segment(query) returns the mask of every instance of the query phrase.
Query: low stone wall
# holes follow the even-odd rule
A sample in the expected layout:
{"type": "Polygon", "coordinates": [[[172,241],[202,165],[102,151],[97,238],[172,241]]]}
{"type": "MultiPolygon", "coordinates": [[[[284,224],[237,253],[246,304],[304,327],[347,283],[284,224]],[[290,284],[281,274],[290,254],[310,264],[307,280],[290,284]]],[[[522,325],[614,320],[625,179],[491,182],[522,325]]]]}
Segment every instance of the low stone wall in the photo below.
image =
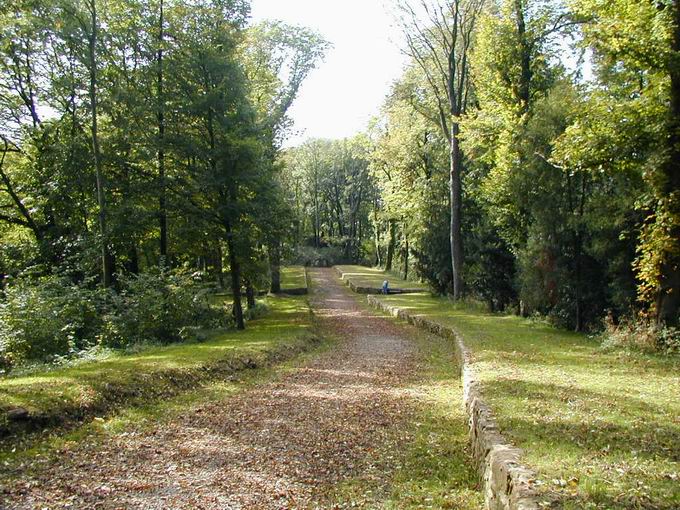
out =
{"type": "Polygon", "coordinates": [[[521,450],[508,442],[501,434],[490,407],[483,401],[480,384],[472,365],[471,353],[455,330],[385,303],[373,296],[367,296],[370,305],[391,315],[405,320],[417,327],[454,341],[462,377],[464,391],[463,402],[469,420],[470,436],[474,458],[483,481],[483,486],[486,508],[490,510],[538,510],[544,501],[532,486],[537,474],[520,464],[521,450]]]}
{"type": "MultiPolygon", "coordinates": [[[[382,294],[382,289],[377,287],[369,287],[359,286],[349,277],[345,278],[346,273],[345,273],[336,266],[334,266],[335,269],[342,281],[354,292],[360,294],[369,294],[378,295],[382,294]]],[[[424,292],[424,289],[406,288],[389,288],[389,294],[396,294],[415,293],[424,292]]]]}
{"type": "Polygon", "coordinates": [[[304,273],[305,286],[296,288],[282,288],[280,294],[296,296],[299,295],[305,295],[309,293],[309,279],[306,265],[303,267],[304,273]]]}

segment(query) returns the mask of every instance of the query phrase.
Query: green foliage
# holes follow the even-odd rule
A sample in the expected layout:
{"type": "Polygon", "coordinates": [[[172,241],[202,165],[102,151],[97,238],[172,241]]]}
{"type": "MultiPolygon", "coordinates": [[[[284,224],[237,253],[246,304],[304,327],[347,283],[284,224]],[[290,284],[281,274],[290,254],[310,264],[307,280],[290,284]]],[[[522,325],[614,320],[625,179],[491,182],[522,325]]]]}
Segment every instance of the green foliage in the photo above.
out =
{"type": "Polygon", "coordinates": [[[121,291],[110,296],[108,311],[103,318],[102,329],[98,336],[98,343],[108,347],[121,348],[140,343],[161,343],[165,344],[182,340],[180,333],[186,327],[218,328],[227,326],[231,321],[229,314],[225,308],[210,306],[207,294],[189,273],[156,271],[128,277],[121,280],[121,291]]]}
{"type": "Polygon", "coordinates": [[[35,360],[45,360],[56,355],[70,355],[97,343],[97,336],[102,324],[101,313],[107,292],[100,290],[92,290],[84,286],[73,284],[64,278],[55,276],[36,279],[20,279],[11,283],[5,290],[4,300],[0,305],[0,368],[8,369],[28,359],[35,360]]]}
{"type": "Polygon", "coordinates": [[[5,299],[0,305],[0,368],[9,369],[26,361],[53,361],[62,357],[73,357],[93,346],[120,348],[143,343],[170,343],[184,340],[181,331],[187,327],[217,328],[231,325],[231,318],[226,308],[211,306],[202,284],[186,271],[158,271],[119,278],[120,292],[82,284],[76,284],[64,277],[52,276],[36,278],[21,278],[9,284],[5,291],[5,299]]]}
{"type": "Polygon", "coordinates": [[[367,139],[360,135],[355,138],[335,141],[327,140],[309,140],[299,147],[286,151],[284,159],[286,165],[281,179],[288,191],[286,198],[294,214],[295,230],[295,241],[298,246],[306,245],[328,252],[317,256],[301,253],[297,260],[301,263],[326,258],[330,263],[361,260],[367,255],[363,252],[364,240],[370,238],[372,232],[369,217],[374,205],[375,191],[374,184],[368,169],[367,139]]]}
{"type": "MultiPolygon", "coordinates": [[[[328,45],[315,31],[274,22],[248,27],[249,1],[243,0],[181,2],[174,0],[143,2],[137,0],[45,1],[22,0],[3,4],[0,10],[0,199],[0,274],[18,275],[29,266],[42,277],[55,272],[66,275],[77,285],[98,276],[106,287],[118,277],[122,294],[108,297],[110,307],[139,306],[146,309],[147,317],[130,310],[125,317],[112,311],[106,326],[105,342],[118,345],[144,336],[173,337],[178,317],[189,317],[178,303],[154,304],[155,285],[134,284],[125,274],[139,275],[142,282],[158,267],[190,266],[209,273],[222,284],[225,265],[237,286],[266,286],[268,245],[289,235],[291,215],[277,181],[276,153],[290,126],[286,115],[306,77],[322,58],[328,45]],[[149,322],[164,316],[172,323],[167,331],[154,331],[149,322]]],[[[235,293],[234,310],[240,309],[235,293]]]]}
{"type": "Polygon", "coordinates": [[[677,293],[677,270],[680,251],[677,233],[680,228],[680,205],[677,187],[677,127],[677,85],[672,84],[680,71],[677,49],[678,41],[678,5],[674,2],[638,2],[586,0],[574,0],[574,8],[579,12],[588,13],[594,20],[584,28],[585,42],[593,48],[599,93],[592,98],[607,107],[597,118],[598,131],[608,135],[609,141],[605,137],[585,139],[576,153],[587,151],[596,156],[603,149],[618,153],[613,157],[606,171],[615,171],[635,165],[644,178],[645,190],[638,197],[637,204],[645,218],[641,229],[635,266],[639,283],[638,293],[643,306],[663,321],[678,322],[678,302],[668,310],[656,308],[664,299],[677,293]]]}

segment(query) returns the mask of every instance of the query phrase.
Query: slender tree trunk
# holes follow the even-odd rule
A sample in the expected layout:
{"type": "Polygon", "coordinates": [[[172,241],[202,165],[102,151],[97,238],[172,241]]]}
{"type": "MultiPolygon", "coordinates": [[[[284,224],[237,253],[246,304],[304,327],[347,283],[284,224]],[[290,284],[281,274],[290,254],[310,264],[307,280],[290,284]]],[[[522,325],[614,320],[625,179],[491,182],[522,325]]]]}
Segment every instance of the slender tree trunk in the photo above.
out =
{"type": "Polygon", "coordinates": [[[669,130],[667,162],[664,166],[664,183],[660,195],[666,203],[666,212],[671,219],[670,236],[673,240],[672,245],[667,247],[662,259],[659,290],[657,295],[656,310],[658,323],[673,326],[678,325],[680,309],[680,240],[680,5],[677,1],[672,4],[674,24],[671,46],[672,52],[672,59],[670,63],[670,75],[671,81],[670,96],[669,130]]]}
{"type": "Polygon", "coordinates": [[[237,329],[241,330],[245,329],[241,296],[241,287],[240,264],[236,252],[231,225],[229,221],[225,221],[224,223],[228,253],[230,264],[230,269],[232,286],[233,300],[233,313],[237,329]]]}
{"type": "Polygon", "coordinates": [[[389,234],[389,238],[386,257],[385,269],[388,271],[392,269],[393,265],[393,261],[396,242],[396,225],[394,220],[389,220],[388,225],[389,234]]]}
{"type": "Polygon", "coordinates": [[[271,281],[270,290],[273,293],[278,293],[281,291],[280,270],[280,263],[281,253],[280,240],[275,240],[270,248],[269,260],[270,260],[271,281]]]}
{"type": "Polygon", "coordinates": [[[223,265],[223,255],[221,241],[220,243],[218,239],[216,254],[215,268],[216,268],[218,284],[221,290],[225,288],[224,276],[223,265]]]}
{"type": "Polygon", "coordinates": [[[382,264],[382,260],[380,232],[380,227],[379,222],[377,216],[377,211],[374,207],[374,239],[376,254],[375,261],[375,265],[379,268],[382,264]]]}
{"type": "Polygon", "coordinates": [[[531,65],[531,53],[530,44],[527,39],[525,17],[524,15],[525,7],[523,0],[515,0],[515,12],[517,28],[517,33],[521,50],[520,51],[520,79],[517,93],[522,113],[528,112],[531,98],[531,91],[530,87],[533,76],[531,65]]]}
{"type": "Polygon", "coordinates": [[[250,280],[245,280],[246,290],[247,306],[249,310],[253,310],[256,307],[255,290],[250,280]]]}
{"type": "Polygon", "coordinates": [[[574,297],[575,299],[575,321],[574,328],[576,332],[581,332],[584,328],[583,305],[581,288],[582,282],[581,254],[582,248],[582,243],[580,234],[577,234],[575,240],[575,259],[574,263],[575,267],[574,275],[575,283],[574,281],[575,293],[574,297]]]}
{"type": "Polygon", "coordinates": [[[165,110],[164,87],[163,62],[164,24],[164,5],[163,0],[160,0],[159,15],[158,38],[157,67],[157,107],[158,151],[157,155],[158,165],[159,207],[160,249],[161,263],[165,265],[168,254],[168,236],[167,215],[166,192],[165,157],[164,142],[165,144],[165,110]]]}
{"type": "Polygon", "coordinates": [[[403,280],[407,280],[408,279],[409,271],[409,251],[410,251],[408,238],[405,234],[405,242],[404,261],[404,265],[403,280]]]}
{"type": "Polygon", "coordinates": [[[110,287],[113,282],[113,268],[114,262],[108,244],[107,217],[105,191],[105,185],[102,167],[101,153],[98,134],[97,89],[97,64],[96,55],[98,31],[98,22],[96,4],[96,0],[90,0],[89,4],[91,17],[91,32],[89,38],[89,90],[93,155],[96,179],[97,197],[99,212],[99,221],[101,241],[101,252],[103,276],[102,284],[106,287],[110,287]]]}
{"type": "Polygon", "coordinates": [[[451,125],[450,160],[450,206],[451,210],[450,231],[450,245],[452,264],[453,288],[453,297],[455,301],[461,299],[463,282],[462,277],[462,268],[463,258],[461,225],[462,207],[461,203],[462,199],[461,174],[462,164],[462,156],[459,143],[459,124],[454,120],[451,125]]]}

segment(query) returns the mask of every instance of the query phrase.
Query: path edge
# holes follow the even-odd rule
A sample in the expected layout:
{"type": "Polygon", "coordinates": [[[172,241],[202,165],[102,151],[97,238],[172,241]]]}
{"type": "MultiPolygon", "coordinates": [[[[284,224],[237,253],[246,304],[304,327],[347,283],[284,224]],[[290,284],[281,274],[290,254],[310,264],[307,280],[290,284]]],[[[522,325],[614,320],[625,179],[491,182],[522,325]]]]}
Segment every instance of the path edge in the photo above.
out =
{"type": "Polygon", "coordinates": [[[534,486],[537,476],[535,472],[521,464],[521,450],[507,441],[502,435],[490,407],[482,398],[481,384],[473,367],[471,352],[464,343],[461,336],[453,329],[383,302],[370,294],[367,298],[369,305],[390,315],[404,320],[420,329],[454,341],[463,384],[463,405],[468,418],[471,445],[473,456],[483,483],[485,506],[488,510],[538,510],[545,507],[546,501],[540,497],[534,486]]]}

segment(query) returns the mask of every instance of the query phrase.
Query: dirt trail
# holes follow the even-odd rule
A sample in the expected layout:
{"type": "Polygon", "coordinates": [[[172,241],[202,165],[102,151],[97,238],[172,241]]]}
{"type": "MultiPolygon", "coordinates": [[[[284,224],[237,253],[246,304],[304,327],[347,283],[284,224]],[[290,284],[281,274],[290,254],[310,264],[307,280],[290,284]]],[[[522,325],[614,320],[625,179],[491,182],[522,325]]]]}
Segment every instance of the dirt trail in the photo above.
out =
{"type": "Polygon", "coordinates": [[[322,328],[333,330],[343,338],[337,345],[275,381],[256,386],[220,402],[212,402],[189,409],[184,415],[149,431],[121,434],[96,444],[66,451],[58,463],[54,462],[0,492],[0,508],[205,509],[253,509],[324,508],[324,494],[338,482],[370,468],[372,450],[379,446],[405,440],[402,430],[413,408],[405,385],[417,375],[418,351],[409,339],[409,330],[367,310],[339,281],[333,269],[311,270],[315,289],[311,298],[322,328]]]}

